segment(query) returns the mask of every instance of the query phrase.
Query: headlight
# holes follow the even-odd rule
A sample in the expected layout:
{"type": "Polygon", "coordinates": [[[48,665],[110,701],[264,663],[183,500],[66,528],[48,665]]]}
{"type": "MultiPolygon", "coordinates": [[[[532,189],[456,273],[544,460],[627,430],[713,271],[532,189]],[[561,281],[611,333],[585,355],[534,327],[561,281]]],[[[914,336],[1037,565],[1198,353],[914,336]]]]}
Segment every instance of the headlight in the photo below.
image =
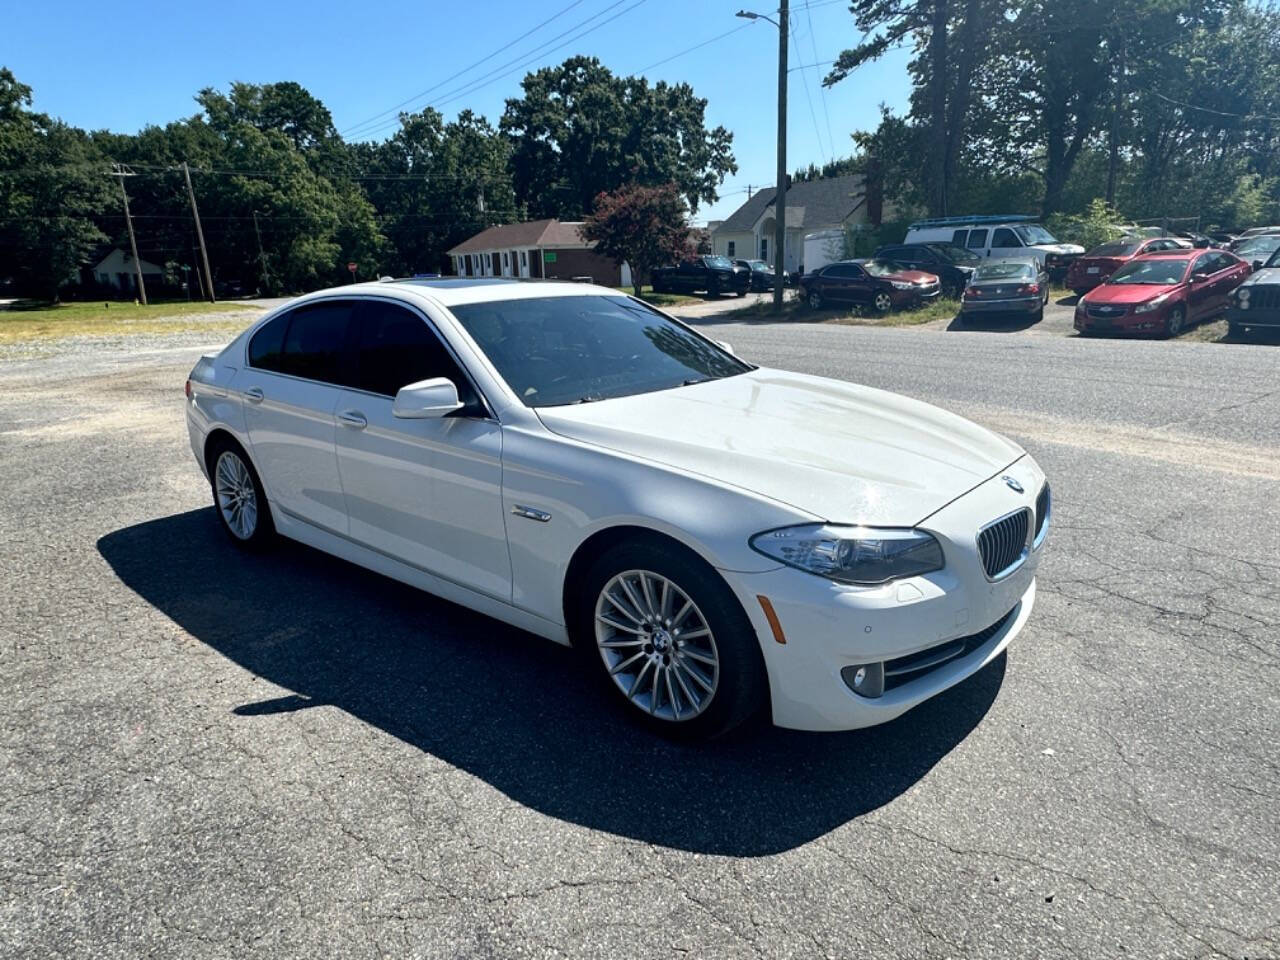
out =
{"type": "Polygon", "coordinates": [[[907,282],[891,281],[893,288],[901,290],[909,290],[913,289],[913,283],[907,282]]]}
{"type": "Polygon", "coordinates": [[[1160,308],[1164,304],[1168,298],[1170,294],[1164,294],[1146,302],[1136,305],[1133,309],[1133,313],[1145,313],[1153,311],[1160,308]]]}
{"type": "Polygon", "coordinates": [[[749,542],[756,551],[790,566],[843,583],[874,585],[940,570],[944,565],[942,550],[937,540],[928,533],[911,529],[883,529],[815,524],[766,531],[753,536],[749,542]]]}

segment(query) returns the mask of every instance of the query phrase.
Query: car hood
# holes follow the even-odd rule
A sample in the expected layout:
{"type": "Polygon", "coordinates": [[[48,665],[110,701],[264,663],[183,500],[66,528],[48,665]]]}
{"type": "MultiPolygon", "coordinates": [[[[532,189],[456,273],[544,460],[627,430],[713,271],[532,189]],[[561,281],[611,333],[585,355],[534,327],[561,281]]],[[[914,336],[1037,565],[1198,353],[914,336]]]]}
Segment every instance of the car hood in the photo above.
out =
{"type": "Polygon", "coordinates": [[[1061,255],[1082,254],[1085,252],[1084,248],[1078,244],[1061,243],[1051,244],[1047,243],[1033,244],[1034,249],[1040,250],[1048,253],[1061,255]]]}
{"type": "Polygon", "coordinates": [[[922,270],[910,269],[904,269],[879,279],[896,280],[900,282],[910,282],[920,284],[927,284],[937,281],[936,275],[922,270]]]}
{"type": "Polygon", "coordinates": [[[1250,274],[1240,286],[1267,285],[1280,285],[1280,267],[1270,267],[1261,269],[1250,274]]]}
{"type": "Polygon", "coordinates": [[[1102,284],[1086,294],[1083,298],[1088,303],[1136,304],[1176,291],[1180,285],[1152,284],[1102,284]]]}
{"type": "Polygon", "coordinates": [[[1002,470],[1023,455],[1018,445],[965,419],[919,401],[868,387],[761,367],[746,374],[668,390],[577,405],[538,408],[539,418],[554,433],[746,489],[832,522],[911,526],[1002,470]]]}

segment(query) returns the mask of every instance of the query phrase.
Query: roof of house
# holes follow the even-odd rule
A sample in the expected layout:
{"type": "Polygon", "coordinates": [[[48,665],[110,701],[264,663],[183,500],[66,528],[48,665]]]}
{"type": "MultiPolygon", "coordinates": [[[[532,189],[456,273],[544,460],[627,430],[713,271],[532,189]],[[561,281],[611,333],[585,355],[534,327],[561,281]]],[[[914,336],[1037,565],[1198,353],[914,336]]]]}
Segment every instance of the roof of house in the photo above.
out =
{"type": "MultiPolygon", "coordinates": [[[[787,190],[786,205],[786,220],[788,228],[814,230],[840,224],[865,201],[865,179],[860,173],[843,176],[795,183],[787,190]]],[[[716,228],[715,232],[750,232],[767,208],[773,205],[776,190],[770,186],[757,192],[716,228]]]]}
{"type": "Polygon", "coordinates": [[[492,226],[451,248],[448,253],[454,255],[499,250],[522,247],[577,247],[588,248],[594,245],[581,236],[581,222],[563,222],[552,218],[540,220],[492,226]]]}

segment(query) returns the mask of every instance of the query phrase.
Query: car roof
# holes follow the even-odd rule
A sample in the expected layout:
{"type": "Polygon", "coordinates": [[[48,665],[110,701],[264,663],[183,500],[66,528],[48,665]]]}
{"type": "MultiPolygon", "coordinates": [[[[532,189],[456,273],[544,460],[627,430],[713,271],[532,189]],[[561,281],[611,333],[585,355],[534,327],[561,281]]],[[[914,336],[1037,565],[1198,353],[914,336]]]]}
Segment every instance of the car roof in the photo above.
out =
{"type": "Polygon", "coordinates": [[[344,285],[315,291],[289,302],[288,307],[308,300],[341,296],[384,296],[409,301],[424,300],[445,308],[472,303],[552,297],[597,296],[628,296],[625,292],[605,285],[559,280],[483,277],[444,277],[392,279],[344,285]]]}

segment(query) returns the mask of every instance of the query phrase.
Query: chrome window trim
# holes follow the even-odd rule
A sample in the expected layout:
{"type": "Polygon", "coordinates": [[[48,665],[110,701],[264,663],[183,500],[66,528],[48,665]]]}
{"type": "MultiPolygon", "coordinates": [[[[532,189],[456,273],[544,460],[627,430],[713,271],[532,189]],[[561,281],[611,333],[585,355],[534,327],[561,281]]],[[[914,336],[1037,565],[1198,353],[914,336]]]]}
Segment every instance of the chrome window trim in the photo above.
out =
{"type": "MultiPolygon", "coordinates": [[[[414,304],[400,298],[361,293],[318,297],[298,303],[285,305],[258,321],[244,336],[244,369],[253,370],[260,374],[284,377],[295,381],[358,393],[384,400],[394,400],[394,397],[352,386],[307,378],[254,366],[249,362],[249,345],[256,333],[269,322],[285,314],[312,304],[339,301],[368,301],[394,304],[402,307],[417,315],[442,344],[470,384],[484,407],[487,415],[465,418],[501,424],[493,405],[478,384],[476,379],[446,337],[442,336],[439,330],[429,316],[414,304]]],[[[243,399],[243,390],[237,392],[243,399]]]]}
{"type": "Polygon", "coordinates": [[[1031,540],[1034,529],[1034,510],[1030,507],[1024,505],[1009,512],[981,526],[975,536],[975,545],[978,551],[979,563],[988,582],[995,583],[1007,578],[1015,572],[1024,564],[1031,554],[1031,540]],[[1028,514],[1027,535],[1020,553],[1015,561],[994,575],[987,575],[986,566],[982,559],[981,543],[981,535],[987,530],[1019,514],[1024,513],[1028,514]]]}

